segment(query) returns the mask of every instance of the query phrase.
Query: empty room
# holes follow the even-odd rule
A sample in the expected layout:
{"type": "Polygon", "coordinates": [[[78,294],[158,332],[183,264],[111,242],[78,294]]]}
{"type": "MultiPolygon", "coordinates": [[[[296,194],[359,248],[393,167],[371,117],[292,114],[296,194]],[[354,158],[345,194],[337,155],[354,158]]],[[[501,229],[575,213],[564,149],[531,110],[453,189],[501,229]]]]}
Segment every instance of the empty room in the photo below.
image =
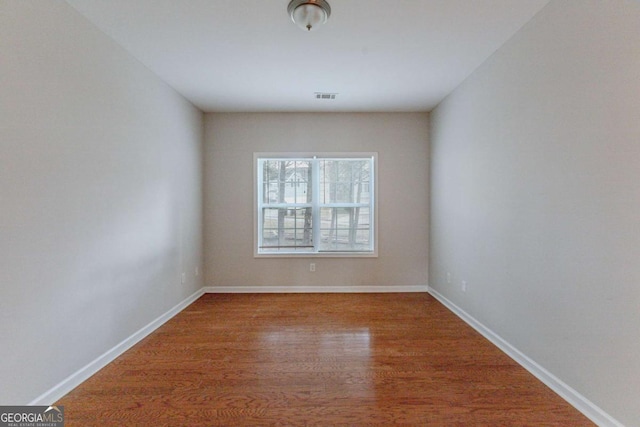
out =
{"type": "Polygon", "coordinates": [[[63,426],[391,426],[640,426],[640,4],[638,0],[0,0],[0,425],[63,426]]]}

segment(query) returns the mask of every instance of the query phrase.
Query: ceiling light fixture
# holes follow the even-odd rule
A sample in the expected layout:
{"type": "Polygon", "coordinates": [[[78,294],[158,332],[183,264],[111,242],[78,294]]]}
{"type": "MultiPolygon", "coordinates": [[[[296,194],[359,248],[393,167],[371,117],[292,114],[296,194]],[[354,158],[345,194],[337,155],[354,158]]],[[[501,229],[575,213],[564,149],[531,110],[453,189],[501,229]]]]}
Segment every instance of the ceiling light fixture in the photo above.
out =
{"type": "Polygon", "coordinates": [[[287,10],[293,22],[302,29],[308,31],[314,30],[320,25],[325,23],[328,19],[331,13],[331,8],[328,2],[324,0],[292,0],[289,4],[287,10]]]}

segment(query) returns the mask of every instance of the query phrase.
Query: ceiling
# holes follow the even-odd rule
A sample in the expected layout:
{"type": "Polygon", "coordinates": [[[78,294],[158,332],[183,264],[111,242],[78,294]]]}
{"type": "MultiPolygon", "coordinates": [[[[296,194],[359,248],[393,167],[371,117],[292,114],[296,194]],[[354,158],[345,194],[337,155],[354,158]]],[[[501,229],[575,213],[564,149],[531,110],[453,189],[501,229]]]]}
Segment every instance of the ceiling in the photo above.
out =
{"type": "Polygon", "coordinates": [[[180,93],[205,112],[293,112],[298,111],[383,112],[429,111],[434,107],[539,11],[550,0],[330,0],[332,15],[326,25],[313,32],[304,32],[289,20],[286,10],[289,0],[66,0],[72,6],[180,93]],[[336,100],[317,100],[314,92],[338,93],[336,100]]]}

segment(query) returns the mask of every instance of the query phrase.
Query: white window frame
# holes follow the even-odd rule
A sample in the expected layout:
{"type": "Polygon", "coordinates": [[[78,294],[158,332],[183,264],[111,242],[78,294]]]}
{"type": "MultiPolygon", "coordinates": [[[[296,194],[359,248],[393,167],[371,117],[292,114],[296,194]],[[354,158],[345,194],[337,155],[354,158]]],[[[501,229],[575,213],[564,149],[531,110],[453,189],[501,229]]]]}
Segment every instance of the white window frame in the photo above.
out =
{"type": "MultiPolygon", "coordinates": [[[[378,257],[378,205],[377,201],[378,153],[374,152],[339,152],[287,153],[260,152],[254,153],[253,166],[253,180],[254,190],[253,194],[254,220],[254,258],[279,258],[288,257],[292,258],[305,257],[334,257],[373,258],[378,257]],[[260,252],[262,231],[260,221],[260,210],[267,205],[263,204],[262,188],[258,183],[258,164],[260,159],[286,159],[307,161],[313,159],[356,159],[359,158],[372,159],[372,170],[373,178],[370,183],[373,187],[371,192],[370,211],[372,251],[319,251],[317,245],[312,251],[300,252],[287,251],[273,252],[260,252]]],[[[320,205],[317,201],[319,194],[319,167],[314,168],[313,191],[314,202],[312,203],[313,230],[314,242],[316,242],[316,236],[320,235],[320,221],[316,220],[320,217],[320,205]]],[[[332,207],[323,203],[322,207],[332,207]]],[[[335,204],[344,207],[345,203],[335,204]]]]}

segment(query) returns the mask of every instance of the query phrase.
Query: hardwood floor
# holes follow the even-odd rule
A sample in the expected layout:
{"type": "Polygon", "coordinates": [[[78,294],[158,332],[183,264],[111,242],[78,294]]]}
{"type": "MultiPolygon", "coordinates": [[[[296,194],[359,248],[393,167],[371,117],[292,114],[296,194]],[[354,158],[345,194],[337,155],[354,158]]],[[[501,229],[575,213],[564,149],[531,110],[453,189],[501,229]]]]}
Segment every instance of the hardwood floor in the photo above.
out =
{"type": "Polygon", "coordinates": [[[207,294],[148,337],[59,401],[57,405],[65,405],[66,426],[390,426],[395,425],[434,426],[590,426],[594,424],[428,295],[417,294],[207,294]]]}

